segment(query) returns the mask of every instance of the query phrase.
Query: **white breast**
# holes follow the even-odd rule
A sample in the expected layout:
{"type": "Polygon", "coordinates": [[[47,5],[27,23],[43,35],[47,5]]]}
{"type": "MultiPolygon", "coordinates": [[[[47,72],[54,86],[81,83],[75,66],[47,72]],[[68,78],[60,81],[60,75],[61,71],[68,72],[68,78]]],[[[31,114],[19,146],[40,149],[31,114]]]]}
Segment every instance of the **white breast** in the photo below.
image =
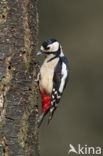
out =
{"type": "Polygon", "coordinates": [[[47,62],[48,60],[48,58],[46,58],[42,66],[41,65],[40,74],[41,78],[39,82],[40,82],[40,87],[43,91],[44,90],[49,94],[51,94],[53,87],[53,81],[54,69],[56,66],[59,59],[60,58],[57,58],[49,62],[47,62]]]}

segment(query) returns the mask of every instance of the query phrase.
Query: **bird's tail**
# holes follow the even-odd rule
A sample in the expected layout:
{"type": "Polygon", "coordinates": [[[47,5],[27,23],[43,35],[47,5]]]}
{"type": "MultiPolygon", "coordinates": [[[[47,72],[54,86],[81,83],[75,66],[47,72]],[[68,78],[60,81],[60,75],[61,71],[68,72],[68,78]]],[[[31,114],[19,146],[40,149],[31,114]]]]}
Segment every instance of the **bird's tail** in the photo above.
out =
{"type": "Polygon", "coordinates": [[[56,109],[56,107],[51,107],[49,115],[48,124],[49,124],[53,117],[54,113],[56,109]]]}
{"type": "Polygon", "coordinates": [[[48,113],[49,109],[45,112],[47,113],[42,113],[39,117],[38,122],[38,129],[40,127],[43,120],[46,115],[48,113]]]}
{"type": "Polygon", "coordinates": [[[39,118],[38,121],[38,128],[39,128],[44,118],[45,114],[43,113],[42,113],[39,118]]]}

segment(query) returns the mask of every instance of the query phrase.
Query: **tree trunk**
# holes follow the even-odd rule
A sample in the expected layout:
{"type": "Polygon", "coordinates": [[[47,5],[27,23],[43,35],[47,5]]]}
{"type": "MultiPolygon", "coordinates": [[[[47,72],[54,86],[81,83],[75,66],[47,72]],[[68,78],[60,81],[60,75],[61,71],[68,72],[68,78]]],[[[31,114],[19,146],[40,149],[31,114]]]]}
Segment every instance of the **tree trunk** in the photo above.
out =
{"type": "Polygon", "coordinates": [[[38,134],[37,123],[38,113],[37,100],[36,85],[34,81],[36,77],[36,66],[35,53],[37,50],[38,25],[37,2],[37,0],[0,0],[0,156],[39,156],[38,141],[38,134]]]}

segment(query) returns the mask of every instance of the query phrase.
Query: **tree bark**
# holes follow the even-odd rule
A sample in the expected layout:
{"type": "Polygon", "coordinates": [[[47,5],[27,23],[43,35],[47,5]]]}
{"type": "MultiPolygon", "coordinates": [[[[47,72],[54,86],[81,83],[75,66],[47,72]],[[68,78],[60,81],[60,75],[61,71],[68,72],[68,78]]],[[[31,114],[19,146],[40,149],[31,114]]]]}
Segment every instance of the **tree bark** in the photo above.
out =
{"type": "Polygon", "coordinates": [[[35,53],[37,50],[38,26],[37,0],[0,0],[0,156],[39,156],[38,139],[38,135],[37,122],[38,114],[36,85],[34,81],[36,77],[37,69],[36,64],[35,53]]]}

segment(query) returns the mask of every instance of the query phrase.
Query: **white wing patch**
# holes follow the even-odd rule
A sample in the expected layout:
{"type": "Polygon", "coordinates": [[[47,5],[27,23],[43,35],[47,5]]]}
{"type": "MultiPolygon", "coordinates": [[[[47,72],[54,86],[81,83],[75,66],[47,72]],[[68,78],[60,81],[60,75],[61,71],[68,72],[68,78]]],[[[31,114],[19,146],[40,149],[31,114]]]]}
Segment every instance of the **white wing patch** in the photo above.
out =
{"type": "Polygon", "coordinates": [[[66,66],[63,62],[62,65],[62,69],[61,74],[63,75],[61,81],[60,88],[59,86],[59,91],[61,94],[64,88],[65,82],[66,77],[67,79],[67,71],[66,66]]]}

